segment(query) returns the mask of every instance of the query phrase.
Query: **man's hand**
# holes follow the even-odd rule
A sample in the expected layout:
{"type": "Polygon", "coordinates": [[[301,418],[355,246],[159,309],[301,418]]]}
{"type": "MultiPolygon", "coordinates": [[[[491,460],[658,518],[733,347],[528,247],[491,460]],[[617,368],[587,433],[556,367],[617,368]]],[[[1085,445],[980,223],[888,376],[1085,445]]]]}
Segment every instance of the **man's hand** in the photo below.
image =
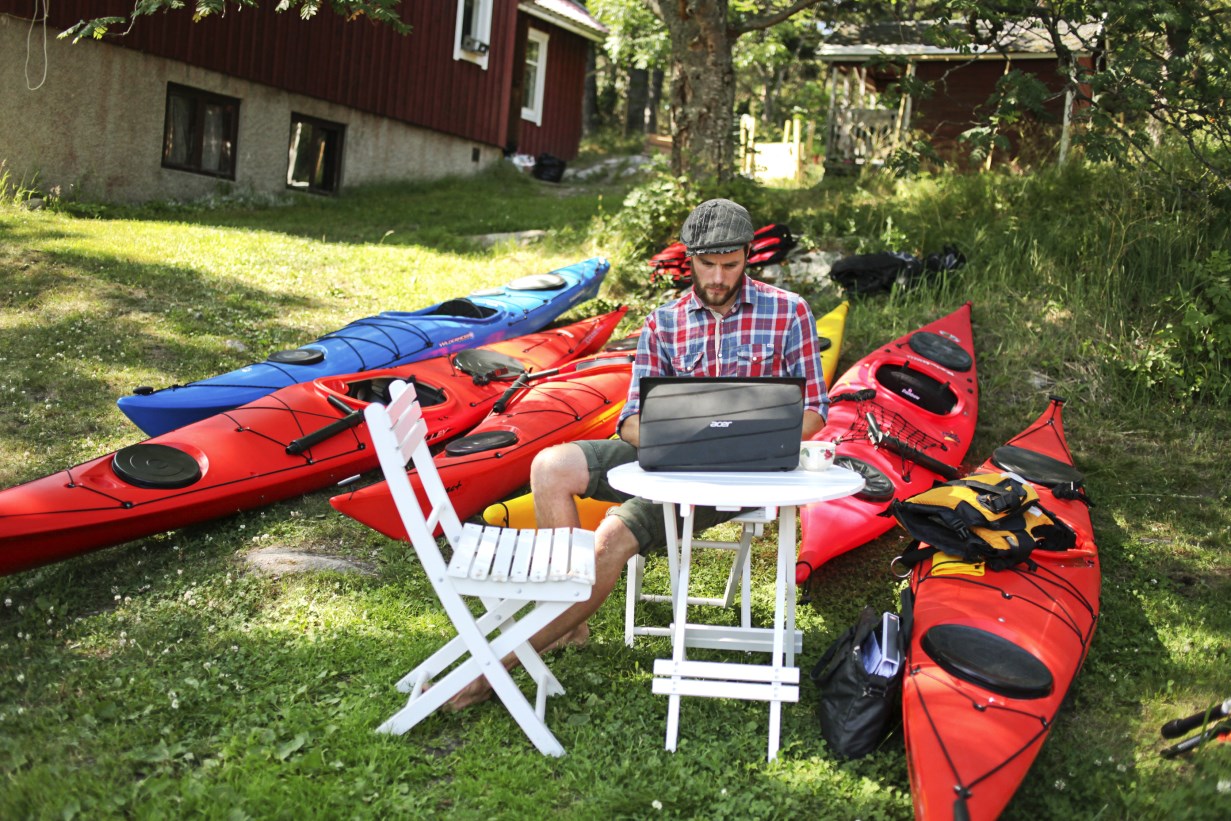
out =
{"type": "Polygon", "coordinates": [[[825,420],[820,414],[810,410],[805,410],[803,418],[802,437],[805,440],[810,439],[822,429],[825,424],[825,420]]]}
{"type": "Polygon", "coordinates": [[[634,414],[624,420],[619,429],[619,437],[623,440],[635,447],[639,447],[639,414],[634,414]]]}

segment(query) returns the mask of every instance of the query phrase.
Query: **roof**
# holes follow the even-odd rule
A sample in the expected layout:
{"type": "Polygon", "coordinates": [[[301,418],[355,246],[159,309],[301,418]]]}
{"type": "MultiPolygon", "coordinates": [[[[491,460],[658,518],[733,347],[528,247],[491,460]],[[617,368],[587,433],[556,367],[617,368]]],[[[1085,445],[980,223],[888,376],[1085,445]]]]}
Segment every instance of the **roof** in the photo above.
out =
{"type": "MultiPolygon", "coordinates": [[[[819,60],[830,62],[859,61],[883,57],[908,57],[918,59],[965,59],[998,58],[1006,55],[1016,58],[1052,58],[1056,57],[1050,35],[1038,19],[1006,22],[995,35],[986,23],[979,23],[980,43],[972,43],[967,49],[937,44],[950,32],[957,34],[964,41],[969,39],[965,21],[921,21],[878,23],[864,26],[846,25],[835,27],[818,51],[819,60]]],[[[1102,35],[1102,23],[1092,22],[1078,24],[1060,20],[1058,24],[1062,43],[1077,56],[1087,56],[1093,52],[1102,35]]]]}
{"type": "Polygon", "coordinates": [[[595,42],[602,42],[608,33],[608,29],[589,14],[587,10],[572,0],[522,0],[518,8],[531,16],[538,18],[595,42]]]}

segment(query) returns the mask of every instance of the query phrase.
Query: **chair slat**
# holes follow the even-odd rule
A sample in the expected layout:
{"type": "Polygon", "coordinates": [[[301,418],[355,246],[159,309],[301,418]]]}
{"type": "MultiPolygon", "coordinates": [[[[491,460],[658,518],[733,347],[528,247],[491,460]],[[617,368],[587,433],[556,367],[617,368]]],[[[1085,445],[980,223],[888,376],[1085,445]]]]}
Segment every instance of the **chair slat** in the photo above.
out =
{"type": "Polygon", "coordinates": [[[534,536],[538,534],[538,531],[517,531],[517,549],[518,553],[537,553],[534,536]]]}
{"type": "Polygon", "coordinates": [[[548,578],[552,581],[561,581],[567,579],[569,574],[571,549],[570,532],[569,528],[556,528],[553,533],[553,544],[548,578]]]}
{"type": "Polygon", "coordinates": [[[529,576],[530,582],[543,582],[547,580],[551,558],[552,546],[554,542],[554,536],[551,531],[543,531],[549,535],[544,547],[535,550],[529,576]]]}
{"type": "Polygon", "coordinates": [[[579,530],[574,530],[571,537],[572,559],[570,574],[570,580],[592,586],[596,580],[595,557],[592,534],[579,530]]]}
{"type": "Polygon", "coordinates": [[[540,548],[538,543],[541,539],[541,531],[534,531],[536,539],[528,541],[518,538],[516,545],[516,549],[509,580],[516,583],[523,583],[529,580],[531,564],[535,556],[541,549],[550,550],[550,543],[544,548],[540,548]]]}
{"type": "Polygon", "coordinates": [[[518,539],[518,531],[508,529],[498,530],[499,538],[496,553],[492,564],[491,577],[492,581],[508,581],[518,539]]]}
{"type": "Polygon", "coordinates": [[[490,577],[492,564],[499,539],[500,529],[488,527],[484,528],[475,557],[470,569],[469,578],[477,580],[484,580],[490,577]]]}
{"type": "Polygon", "coordinates": [[[484,527],[468,523],[463,527],[461,539],[455,549],[448,570],[450,576],[458,578],[468,578],[484,527]]]}

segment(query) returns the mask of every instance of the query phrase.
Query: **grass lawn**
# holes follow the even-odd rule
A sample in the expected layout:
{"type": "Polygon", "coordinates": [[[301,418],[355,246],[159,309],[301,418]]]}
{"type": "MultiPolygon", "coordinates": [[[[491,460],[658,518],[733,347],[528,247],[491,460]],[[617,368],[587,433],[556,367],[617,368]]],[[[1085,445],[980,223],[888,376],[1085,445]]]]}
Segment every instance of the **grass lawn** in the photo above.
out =
{"type": "MultiPolygon", "coordinates": [[[[0,579],[0,818],[221,817],[498,817],[909,818],[912,812],[901,734],[864,759],[843,763],[826,752],[813,710],[818,697],[804,675],[802,703],[784,708],[782,752],[765,762],[767,709],[748,702],[684,700],[678,752],[662,750],[667,700],[649,692],[653,661],[669,652],[665,639],[623,645],[623,586],[595,617],[590,644],[557,653],[550,662],[568,693],[549,702],[548,720],[569,753],[560,760],[539,756],[498,704],[433,717],[400,738],[372,731],[403,703],[392,684],[437,645],[448,626],[410,549],[333,512],[327,490],[0,579]],[[253,549],[276,546],[349,558],[367,572],[258,573],[244,559],[253,549]]],[[[873,347],[973,299],[982,399],[971,464],[1037,417],[1050,393],[1065,395],[1069,443],[1087,476],[1104,572],[1102,618],[1087,662],[1029,776],[1006,812],[1009,818],[1225,818],[1231,795],[1231,744],[1212,744],[1181,760],[1162,760],[1159,725],[1231,696],[1231,517],[1228,513],[1231,413],[1225,405],[1146,386],[1134,375],[1178,361],[1155,333],[1177,315],[1166,298],[1193,282],[1194,266],[1231,247],[1228,215],[1214,204],[1155,198],[1139,179],[1103,170],[1056,175],[822,183],[814,189],[756,194],[811,244],[853,250],[933,250],[955,241],[971,258],[966,267],[917,289],[861,300],[851,309],[842,369],[873,347]]],[[[596,255],[614,254],[602,307],[628,302],[633,328],[652,303],[643,251],[615,258],[609,226],[618,219],[625,186],[553,186],[506,174],[471,181],[364,189],[335,198],[297,197],[287,203],[29,211],[6,202],[0,213],[0,488],[28,481],[142,440],[114,403],[137,385],[163,386],[224,372],[381,310],[415,308],[596,255]],[[547,231],[541,242],[483,247],[470,236],[534,229],[547,231]]],[[[897,532],[826,564],[805,591],[803,672],[866,604],[892,610],[901,584],[887,570],[905,540],[897,532]]],[[[756,544],[753,616],[766,621],[772,613],[772,532],[756,544]]],[[[1226,374],[1225,346],[1198,373],[1187,363],[1182,384],[1226,374]]],[[[800,285],[819,314],[836,305],[836,293],[800,285]]],[[[720,556],[699,564],[700,583],[726,578],[720,556]]]]}

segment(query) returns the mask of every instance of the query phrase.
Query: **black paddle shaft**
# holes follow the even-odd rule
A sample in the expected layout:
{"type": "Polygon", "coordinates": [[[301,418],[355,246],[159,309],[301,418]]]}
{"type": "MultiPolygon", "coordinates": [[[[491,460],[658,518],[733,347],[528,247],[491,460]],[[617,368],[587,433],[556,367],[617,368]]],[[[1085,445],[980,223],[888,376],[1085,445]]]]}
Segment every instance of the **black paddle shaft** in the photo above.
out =
{"type": "Polygon", "coordinates": [[[1161,735],[1165,738],[1176,738],[1199,726],[1225,718],[1231,715],[1231,698],[1215,705],[1206,710],[1199,711],[1187,717],[1173,720],[1164,724],[1161,729],[1161,735]]]}
{"type": "Polygon", "coordinates": [[[293,441],[286,446],[285,451],[288,455],[299,455],[314,446],[344,431],[355,427],[363,421],[363,410],[354,410],[336,397],[329,396],[330,403],[343,410],[347,411],[347,415],[293,441]]]}

